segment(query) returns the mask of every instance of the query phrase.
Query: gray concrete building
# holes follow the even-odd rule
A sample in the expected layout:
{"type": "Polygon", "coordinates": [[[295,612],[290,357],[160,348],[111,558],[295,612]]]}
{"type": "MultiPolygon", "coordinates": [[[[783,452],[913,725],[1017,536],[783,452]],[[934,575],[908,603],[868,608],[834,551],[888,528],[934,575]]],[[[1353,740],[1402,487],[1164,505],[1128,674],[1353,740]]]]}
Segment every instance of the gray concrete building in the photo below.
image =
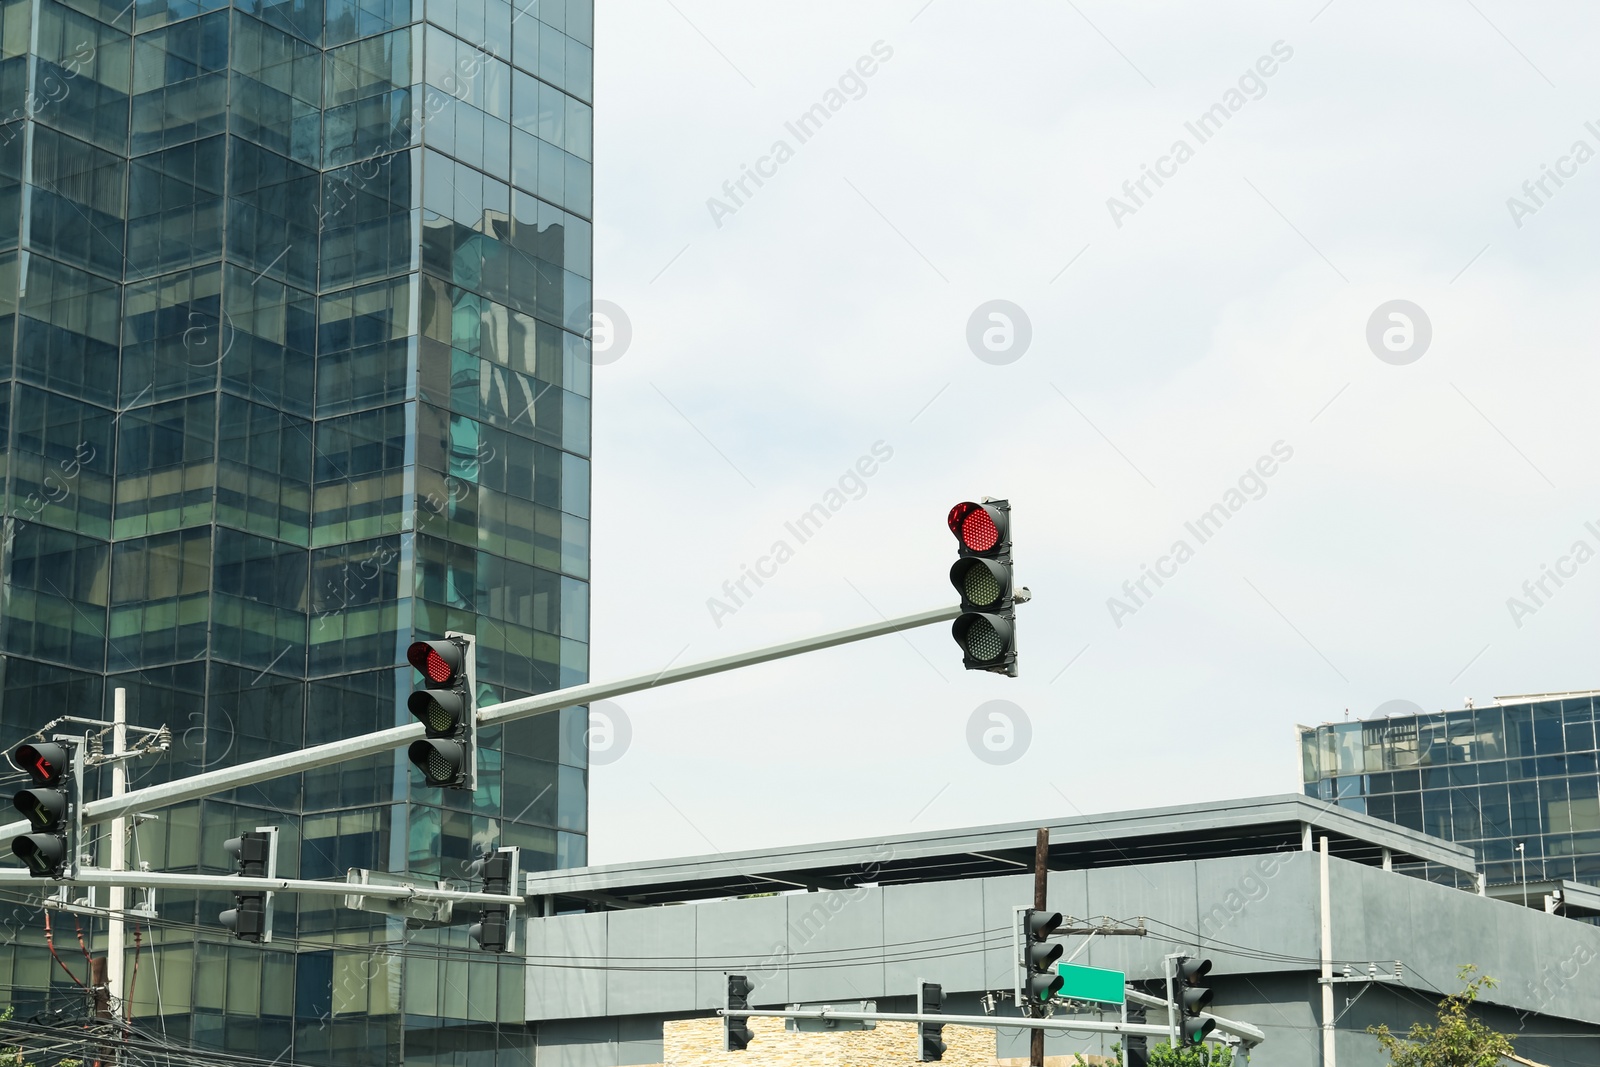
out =
{"type": "MultiPolygon", "coordinates": [[[[1569,883],[1557,898],[1546,885],[1509,900],[1422,879],[1395,869],[1424,863],[1481,885],[1472,850],[1310,798],[1292,795],[807,846],[530,874],[531,914],[525,925],[527,1019],[536,1036],[539,1067],[717,1062],[788,1063],[768,1028],[744,1054],[675,1055],[671,1035],[688,1019],[711,1020],[722,1003],[724,972],[745,973],[755,982],[754,1007],[875,1000],[880,1010],[910,1011],[918,979],[942,983],[948,1014],[1015,1016],[1014,909],[1031,903],[1035,828],[1050,827],[1049,906],[1085,926],[1112,926],[1132,933],[1068,936],[1065,959],[1125,971],[1130,980],[1158,979],[1170,952],[1212,959],[1215,1014],[1255,1025],[1267,1038],[1250,1052],[1252,1065],[1323,1066],[1323,878],[1331,940],[1334,1057],[1326,1067],[1375,1067],[1387,1061],[1366,1028],[1383,1022],[1398,1031],[1433,1019],[1439,999],[1459,989],[1458,969],[1471,964],[1500,983],[1479,1002],[1484,1021],[1514,1036],[1518,1055],[1550,1067],[1600,1065],[1600,929],[1587,920],[1600,913],[1600,895],[1569,883]]],[[[1107,1054],[1114,1037],[1051,1036],[1047,1053],[1107,1054]]],[[[1003,1059],[1028,1054],[1023,1030],[1000,1028],[995,1053],[1003,1059]]]]}

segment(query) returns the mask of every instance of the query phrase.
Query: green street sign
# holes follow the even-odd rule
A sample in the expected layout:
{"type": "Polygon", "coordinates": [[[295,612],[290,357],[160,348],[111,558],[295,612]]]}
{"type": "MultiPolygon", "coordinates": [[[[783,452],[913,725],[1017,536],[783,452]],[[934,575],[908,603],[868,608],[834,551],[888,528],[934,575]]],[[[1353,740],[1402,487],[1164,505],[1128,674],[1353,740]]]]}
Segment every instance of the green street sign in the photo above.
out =
{"type": "Polygon", "coordinates": [[[1064,982],[1056,995],[1057,998],[1083,1000],[1119,1004],[1125,1001],[1125,972],[1063,963],[1057,965],[1057,970],[1064,982]]]}

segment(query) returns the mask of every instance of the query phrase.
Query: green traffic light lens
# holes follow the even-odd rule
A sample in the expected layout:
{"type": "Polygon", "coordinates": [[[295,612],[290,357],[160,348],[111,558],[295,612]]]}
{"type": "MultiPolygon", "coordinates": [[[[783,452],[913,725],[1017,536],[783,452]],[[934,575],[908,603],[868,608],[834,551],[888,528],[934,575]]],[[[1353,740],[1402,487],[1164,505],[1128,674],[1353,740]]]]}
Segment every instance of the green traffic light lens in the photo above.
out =
{"type": "Polygon", "coordinates": [[[976,606],[985,607],[995,603],[1000,597],[1001,591],[999,582],[987,567],[980,565],[972,565],[967,571],[963,580],[963,593],[968,602],[976,606]]]}
{"type": "Polygon", "coordinates": [[[452,763],[436,751],[432,751],[428,754],[425,775],[432,782],[441,783],[450,781],[454,776],[456,769],[452,763]]]}
{"type": "Polygon", "coordinates": [[[968,629],[966,637],[966,646],[969,657],[978,661],[987,661],[999,658],[1003,650],[1003,645],[998,633],[990,622],[984,618],[978,618],[968,629]]]}

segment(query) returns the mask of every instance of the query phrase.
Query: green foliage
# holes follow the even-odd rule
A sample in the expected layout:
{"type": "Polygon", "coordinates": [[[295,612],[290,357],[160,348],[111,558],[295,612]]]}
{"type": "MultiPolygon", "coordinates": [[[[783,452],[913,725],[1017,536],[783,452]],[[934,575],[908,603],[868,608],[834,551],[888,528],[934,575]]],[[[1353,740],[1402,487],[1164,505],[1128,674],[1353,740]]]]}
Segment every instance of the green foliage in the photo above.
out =
{"type": "Polygon", "coordinates": [[[1389,1056],[1393,1067],[1495,1067],[1513,1051],[1511,1039],[1468,1015],[1469,1008],[1482,989],[1493,988],[1497,983],[1488,975],[1477,975],[1475,966],[1462,967],[1458,976],[1464,987],[1462,991],[1448,996],[1440,1002],[1436,1027],[1414,1024],[1404,1037],[1393,1034],[1386,1025],[1368,1028],[1389,1056]]]}
{"type": "MultiPolygon", "coordinates": [[[[1148,1062],[1151,1067],[1231,1067],[1233,1060],[1233,1049],[1229,1046],[1214,1044],[1173,1047],[1170,1043],[1162,1043],[1148,1047],[1148,1062]]],[[[1112,1046],[1116,1067],[1123,1067],[1124,1062],[1123,1047],[1120,1043],[1112,1046]]],[[[1080,1053],[1077,1057],[1078,1067],[1088,1067],[1087,1062],[1080,1053]]]]}

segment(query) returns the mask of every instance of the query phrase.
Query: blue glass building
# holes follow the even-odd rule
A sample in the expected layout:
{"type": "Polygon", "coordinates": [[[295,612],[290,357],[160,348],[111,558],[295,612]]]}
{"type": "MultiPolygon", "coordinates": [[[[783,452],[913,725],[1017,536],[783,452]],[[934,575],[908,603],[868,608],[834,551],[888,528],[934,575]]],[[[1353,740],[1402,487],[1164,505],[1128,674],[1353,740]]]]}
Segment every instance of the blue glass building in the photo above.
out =
{"type": "MultiPolygon", "coordinates": [[[[112,689],[127,688],[130,722],[173,729],[173,750],[132,765],[135,787],[398,724],[414,678],[402,655],[412,636],[476,633],[482,699],[503,699],[580,682],[588,675],[590,365],[585,341],[591,270],[593,0],[0,0],[0,579],[0,739],[10,746],[61,713],[108,717],[112,689]]],[[[161,894],[160,919],[143,925],[131,1016],[139,1028],[273,1059],[349,1064],[526,1062],[521,971],[468,948],[462,926],[419,931],[325,898],[279,896],[273,945],[235,943],[215,924],[223,894],[161,894]]],[[[227,870],[224,839],[261,824],[282,827],[280,874],[337,879],[351,866],[452,878],[487,845],[521,845],[525,870],[586,861],[586,710],[575,707],[488,733],[475,797],[426,789],[401,753],[296,776],[169,810],[136,830],[133,857],[159,870],[227,870]]],[[[0,945],[0,998],[23,1016],[78,996],[46,951],[38,913],[22,910],[17,934],[0,945]]]]}
{"type": "MultiPolygon", "coordinates": [[[[1504,697],[1491,706],[1299,728],[1306,794],[1474,848],[1488,884],[1569,879],[1600,886],[1600,770],[1597,766],[1596,737],[1600,692],[1504,697]]],[[[1422,870],[1429,877],[1446,877],[1446,872],[1422,870]]]]}

